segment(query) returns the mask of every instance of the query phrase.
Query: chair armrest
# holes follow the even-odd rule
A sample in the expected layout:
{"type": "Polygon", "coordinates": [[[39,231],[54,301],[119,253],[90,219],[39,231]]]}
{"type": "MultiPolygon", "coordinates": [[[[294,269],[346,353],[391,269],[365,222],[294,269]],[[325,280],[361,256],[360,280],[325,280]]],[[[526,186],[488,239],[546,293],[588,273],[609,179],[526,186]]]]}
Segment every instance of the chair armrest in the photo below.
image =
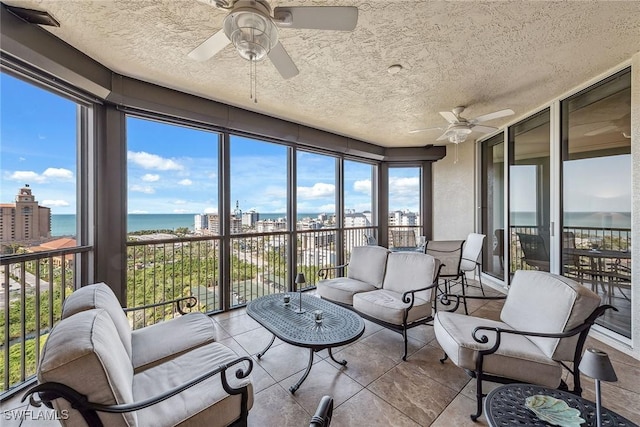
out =
{"type": "Polygon", "coordinates": [[[328,275],[329,271],[343,269],[348,266],[348,264],[344,264],[342,265],[331,267],[325,267],[318,270],[317,275],[320,279],[326,279],[327,275],[328,275]]]}
{"type": "Polygon", "coordinates": [[[309,427],[329,427],[332,418],[334,402],[332,396],[324,396],[321,401],[317,408],[315,413],[311,419],[309,427]]]}
{"type": "Polygon", "coordinates": [[[495,296],[474,296],[470,295],[448,294],[441,294],[440,297],[440,304],[447,306],[452,304],[451,298],[455,299],[455,305],[451,308],[443,310],[449,312],[455,312],[459,307],[462,299],[466,300],[470,299],[483,300],[503,300],[507,298],[507,295],[495,296]]]}
{"type": "Polygon", "coordinates": [[[192,295],[192,296],[181,297],[176,299],[160,302],[141,306],[122,308],[125,313],[151,308],[158,307],[170,304],[176,304],[176,309],[180,314],[185,315],[184,308],[190,309],[196,306],[198,301],[196,297],[192,295]],[[182,303],[185,303],[183,308],[182,303]]]}
{"type": "Polygon", "coordinates": [[[485,355],[494,353],[500,346],[502,334],[510,334],[536,337],[557,338],[564,338],[576,335],[590,328],[598,317],[602,315],[607,309],[612,309],[618,312],[618,309],[610,305],[603,305],[596,308],[584,322],[576,327],[568,331],[560,333],[549,333],[529,331],[525,331],[513,330],[495,327],[480,326],[475,328],[472,334],[473,339],[477,342],[485,344],[490,341],[486,334],[477,335],[482,331],[492,331],[496,333],[496,341],[491,348],[484,350],[480,350],[481,354],[485,355]]]}
{"type": "Polygon", "coordinates": [[[88,401],[86,396],[61,383],[49,382],[37,385],[29,390],[20,401],[24,402],[30,395],[30,403],[37,408],[42,403],[49,406],[54,399],[63,398],[67,400],[73,408],[80,412],[89,426],[103,426],[96,412],[123,413],[140,410],[164,401],[213,376],[220,373],[222,386],[229,395],[243,394],[243,405],[245,409],[248,396],[247,385],[237,388],[231,387],[227,381],[226,372],[230,367],[242,362],[248,362],[248,369],[238,368],[235,373],[236,378],[244,379],[251,373],[253,366],[253,360],[245,355],[211,370],[183,384],[145,400],[128,404],[105,405],[88,401]],[[38,393],[40,400],[34,400],[33,393],[38,393]]]}

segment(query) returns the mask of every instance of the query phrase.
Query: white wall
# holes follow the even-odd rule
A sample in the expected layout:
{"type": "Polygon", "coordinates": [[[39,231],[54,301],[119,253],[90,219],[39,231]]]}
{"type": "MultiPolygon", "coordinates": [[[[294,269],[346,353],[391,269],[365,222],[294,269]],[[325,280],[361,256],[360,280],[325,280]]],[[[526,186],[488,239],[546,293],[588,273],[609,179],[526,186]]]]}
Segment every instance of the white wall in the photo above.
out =
{"type": "Polygon", "coordinates": [[[433,240],[465,240],[468,234],[475,231],[474,215],[475,211],[475,164],[475,144],[472,139],[458,144],[458,159],[455,163],[455,144],[448,144],[446,157],[436,162],[433,167],[433,240]]]}

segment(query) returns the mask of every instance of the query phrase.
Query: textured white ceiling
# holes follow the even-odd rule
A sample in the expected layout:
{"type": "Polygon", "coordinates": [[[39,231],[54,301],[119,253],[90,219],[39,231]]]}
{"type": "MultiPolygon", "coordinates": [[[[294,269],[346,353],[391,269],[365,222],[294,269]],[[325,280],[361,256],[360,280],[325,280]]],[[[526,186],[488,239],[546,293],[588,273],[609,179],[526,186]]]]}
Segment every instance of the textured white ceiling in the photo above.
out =
{"type": "Polygon", "coordinates": [[[492,1],[324,0],[272,0],[270,6],[339,5],[359,7],[358,27],[352,32],[280,29],[278,37],[300,70],[300,75],[284,81],[268,60],[257,64],[257,104],[250,99],[249,63],[238,56],[231,44],[213,58],[202,63],[190,60],[186,54],[219,29],[227,12],[215,8],[206,0],[65,1],[7,0],[7,4],[49,11],[61,24],[60,28],[44,27],[51,33],[118,73],[240,107],[385,146],[394,147],[420,146],[435,142],[441,131],[408,134],[413,129],[447,125],[438,113],[460,105],[468,106],[463,115],[469,118],[506,108],[514,109],[516,115],[486,123],[497,127],[506,124],[624,61],[640,50],[640,1],[610,2],[492,1]],[[388,66],[401,63],[403,71],[389,75],[388,66]]]}

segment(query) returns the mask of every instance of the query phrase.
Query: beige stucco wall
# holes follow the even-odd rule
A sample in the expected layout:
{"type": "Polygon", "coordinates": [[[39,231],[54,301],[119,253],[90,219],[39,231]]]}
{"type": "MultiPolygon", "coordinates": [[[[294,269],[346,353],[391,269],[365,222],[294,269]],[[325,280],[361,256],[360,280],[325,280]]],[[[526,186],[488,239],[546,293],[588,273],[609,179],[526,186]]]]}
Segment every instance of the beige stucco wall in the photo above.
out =
{"type": "Polygon", "coordinates": [[[474,140],[469,140],[458,145],[458,162],[455,161],[455,147],[452,143],[447,145],[447,154],[445,158],[435,163],[433,169],[433,240],[450,240],[465,239],[468,234],[475,231],[474,227],[475,199],[475,155],[474,140]]]}

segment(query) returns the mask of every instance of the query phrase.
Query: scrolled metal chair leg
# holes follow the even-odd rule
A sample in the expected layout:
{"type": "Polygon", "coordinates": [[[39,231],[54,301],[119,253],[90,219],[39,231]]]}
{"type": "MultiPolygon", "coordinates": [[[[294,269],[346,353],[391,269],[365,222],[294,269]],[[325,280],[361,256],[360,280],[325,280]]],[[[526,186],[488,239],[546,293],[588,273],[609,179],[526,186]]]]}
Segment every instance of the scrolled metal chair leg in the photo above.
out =
{"type": "Polygon", "coordinates": [[[443,358],[439,359],[440,363],[444,364],[444,362],[448,359],[448,355],[445,351],[443,358]]]}

